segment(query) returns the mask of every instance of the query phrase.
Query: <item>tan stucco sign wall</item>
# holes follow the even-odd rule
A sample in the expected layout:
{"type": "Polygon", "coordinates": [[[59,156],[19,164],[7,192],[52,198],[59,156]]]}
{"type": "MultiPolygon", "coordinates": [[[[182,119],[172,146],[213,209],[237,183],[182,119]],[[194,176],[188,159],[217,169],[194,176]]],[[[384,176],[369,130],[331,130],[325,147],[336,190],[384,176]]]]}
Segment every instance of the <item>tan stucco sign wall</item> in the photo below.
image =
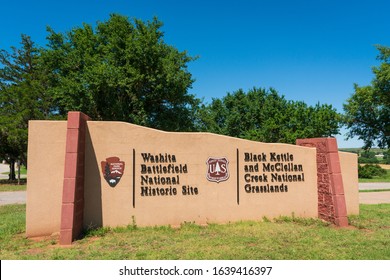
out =
{"type": "Polygon", "coordinates": [[[28,175],[27,192],[26,215],[26,232],[28,236],[38,236],[49,235],[60,231],[61,211],[62,196],[64,169],[66,136],[66,121],[29,121],[29,127],[28,150],[28,175]]]}
{"type": "MultiPolygon", "coordinates": [[[[244,220],[258,220],[264,217],[273,218],[281,215],[305,217],[317,217],[318,213],[316,150],[312,148],[282,144],[267,144],[206,133],[169,133],[120,122],[102,122],[88,121],[85,142],[84,219],[84,228],[99,226],[115,226],[135,223],[140,226],[167,225],[179,225],[185,222],[194,222],[199,224],[216,223],[244,220]]],[[[27,207],[27,232],[28,236],[51,234],[59,231],[65,150],[66,122],[51,122],[31,121],[29,132],[29,173],[27,207]]]]}
{"type": "Polygon", "coordinates": [[[86,151],[88,155],[86,163],[85,196],[85,224],[123,225],[131,223],[133,216],[139,226],[169,224],[178,225],[184,222],[193,222],[204,224],[211,222],[225,222],[244,219],[260,219],[264,216],[272,217],[282,215],[316,216],[317,210],[316,178],[315,150],[296,146],[277,144],[264,144],[211,134],[177,133],[167,133],[124,123],[88,122],[88,133],[86,151]],[[116,187],[111,187],[103,177],[101,162],[111,157],[118,157],[125,165],[123,175],[116,187]]]}

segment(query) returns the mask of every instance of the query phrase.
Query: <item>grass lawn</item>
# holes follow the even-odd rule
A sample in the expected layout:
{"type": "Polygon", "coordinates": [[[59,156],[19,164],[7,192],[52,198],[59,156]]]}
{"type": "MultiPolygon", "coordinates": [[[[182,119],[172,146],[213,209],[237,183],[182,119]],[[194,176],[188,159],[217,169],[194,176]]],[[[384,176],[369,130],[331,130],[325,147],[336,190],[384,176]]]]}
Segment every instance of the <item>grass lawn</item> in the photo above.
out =
{"type": "Polygon", "coordinates": [[[21,181],[21,185],[17,185],[17,181],[11,183],[7,180],[0,180],[0,192],[11,191],[25,191],[27,187],[25,178],[22,180],[21,181]]]}
{"type": "Polygon", "coordinates": [[[261,221],[231,223],[223,225],[211,224],[205,227],[189,224],[183,224],[180,228],[162,227],[153,227],[139,228],[135,225],[118,228],[103,228],[85,233],[85,238],[77,241],[71,246],[64,247],[58,245],[58,236],[35,239],[25,239],[25,205],[8,205],[0,207],[0,259],[121,259],[153,259],[160,260],[193,259],[197,260],[262,259],[281,260],[285,259],[300,260],[314,259],[331,260],[359,259],[363,260],[390,259],[390,204],[361,205],[361,215],[349,217],[351,226],[347,228],[338,228],[316,219],[282,218],[271,221],[265,219],[261,221]]]}
{"type": "Polygon", "coordinates": [[[9,184],[0,184],[0,192],[13,191],[26,191],[26,184],[19,185],[9,184]]]}
{"type": "Polygon", "coordinates": [[[359,190],[360,193],[375,192],[389,192],[390,190],[390,189],[370,189],[368,190],[359,190]]]}

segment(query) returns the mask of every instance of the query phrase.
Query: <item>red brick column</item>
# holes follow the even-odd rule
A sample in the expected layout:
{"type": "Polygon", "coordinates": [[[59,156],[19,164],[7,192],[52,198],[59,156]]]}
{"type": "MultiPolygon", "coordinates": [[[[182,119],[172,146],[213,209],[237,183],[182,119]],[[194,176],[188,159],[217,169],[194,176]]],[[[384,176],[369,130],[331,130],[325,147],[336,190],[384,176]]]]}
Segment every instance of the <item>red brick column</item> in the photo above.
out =
{"type": "Polygon", "coordinates": [[[309,139],[297,139],[296,144],[301,146],[316,147],[317,153],[317,176],[318,198],[318,206],[319,218],[320,218],[333,223],[340,227],[348,226],[345,197],[338,151],[337,142],[335,138],[313,138],[309,139]]]}
{"type": "Polygon", "coordinates": [[[80,112],[68,112],[66,148],[64,176],[61,218],[60,241],[60,245],[70,245],[74,239],[78,237],[81,234],[83,226],[84,194],[84,167],[85,145],[86,123],[89,118],[88,116],[80,112]]]}

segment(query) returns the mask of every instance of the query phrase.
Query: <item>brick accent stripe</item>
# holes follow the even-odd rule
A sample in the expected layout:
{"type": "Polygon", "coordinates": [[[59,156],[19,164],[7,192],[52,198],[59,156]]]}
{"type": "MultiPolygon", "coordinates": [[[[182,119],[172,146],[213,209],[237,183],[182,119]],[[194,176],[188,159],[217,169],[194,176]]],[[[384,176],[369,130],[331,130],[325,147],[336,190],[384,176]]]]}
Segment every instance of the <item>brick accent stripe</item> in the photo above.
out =
{"type": "Polygon", "coordinates": [[[343,227],[348,226],[348,221],[347,217],[346,204],[344,193],[344,188],[342,178],[341,169],[338,151],[337,142],[335,138],[313,138],[309,139],[297,139],[296,144],[300,146],[316,147],[317,155],[317,176],[318,198],[318,214],[320,218],[335,224],[338,226],[343,227]]]}
{"type": "Polygon", "coordinates": [[[61,217],[60,240],[60,245],[69,245],[81,234],[83,227],[84,193],[84,167],[85,145],[86,123],[90,118],[86,115],[80,112],[68,112],[66,147],[65,162],[63,188],[61,217]]]}

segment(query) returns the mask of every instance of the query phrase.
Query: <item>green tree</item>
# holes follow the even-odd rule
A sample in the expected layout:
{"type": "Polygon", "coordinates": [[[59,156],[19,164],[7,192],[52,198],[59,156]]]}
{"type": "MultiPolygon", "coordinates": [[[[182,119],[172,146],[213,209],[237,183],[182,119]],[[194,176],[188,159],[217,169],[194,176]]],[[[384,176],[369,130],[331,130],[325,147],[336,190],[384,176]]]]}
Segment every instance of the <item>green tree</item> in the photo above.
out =
{"type": "Polygon", "coordinates": [[[65,33],[57,33],[49,28],[48,47],[42,54],[44,60],[52,74],[52,92],[59,105],[59,110],[61,114],[71,110],[81,110],[95,120],[109,120],[124,121],[156,128],[173,131],[193,130],[194,117],[201,100],[188,93],[188,89],[192,86],[193,80],[187,69],[187,64],[195,59],[167,44],[163,41],[162,23],[155,18],[151,21],[145,22],[135,19],[131,21],[126,17],[114,14],[106,22],[99,22],[95,28],[87,24],[65,33]]]}
{"type": "Polygon", "coordinates": [[[230,93],[221,99],[213,99],[210,105],[203,105],[199,112],[199,130],[228,135],[230,136],[265,142],[295,143],[296,138],[302,138],[330,136],[338,133],[339,129],[340,116],[332,106],[328,105],[323,105],[309,106],[303,102],[299,101],[287,101],[284,97],[280,95],[272,88],[268,90],[259,88],[253,88],[246,93],[242,90],[230,93]]]}
{"type": "Polygon", "coordinates": [[[355,136],[364,141],[364,148],[368,149],[376,145],[382,148],[390,148],[390,48],[381,46],[377,46],[380,53],[378,59],[382,61],[381,66],[373,68],[374,78],[371,85],[362,87],[355,85],[355,92],[347,101],[344,105],[344,122],[349,130],[347,137],[351,138],[355,136]]]}
{"type": "Polygon", "coordinates": [[[383,155],[384,155],[383,159],[383,163],[386,164],[390,164],[390,149],[389,149],[385,151],[384,151],[383,155]]]}
{"type": "Polygon", "coordinates": [[[373,85],[376,90],[383,105],[388,109],[390,106],[390,47],[387,47],[378,45],[377,48],[380,52],[377,58],[382,61],[381,65],[378,67],[373,67],[373,73],[375,74],[375,78],[373,81],[373,85]]]}
{"type": "Polygon", "coordinates": [[[10,164],[10,180],[15,179],[15,171],[14,166],[17,159],[26,164],[27,141],[28,131],[28,121],[35,119],[46,119],[50,118],[55,110],[51,97],[47,91],[48,82],[46,73],[42,69],[39,53],[39,49],[35,47],[34,43],[28,35],[22,35],[21,40],[21,48],[12,47],[11,53],[5,50],[0,50],[0,82],[0,157],[8,160],[10,164]]]}
{"type": "Polygon", "coordinates": [[[376,157],[375,154],[376,156],[375,152],[372,152],[368,150],[364,150],[358,158],[358,162],[361,163],[379,163],[379,161],[376,157]]]}

